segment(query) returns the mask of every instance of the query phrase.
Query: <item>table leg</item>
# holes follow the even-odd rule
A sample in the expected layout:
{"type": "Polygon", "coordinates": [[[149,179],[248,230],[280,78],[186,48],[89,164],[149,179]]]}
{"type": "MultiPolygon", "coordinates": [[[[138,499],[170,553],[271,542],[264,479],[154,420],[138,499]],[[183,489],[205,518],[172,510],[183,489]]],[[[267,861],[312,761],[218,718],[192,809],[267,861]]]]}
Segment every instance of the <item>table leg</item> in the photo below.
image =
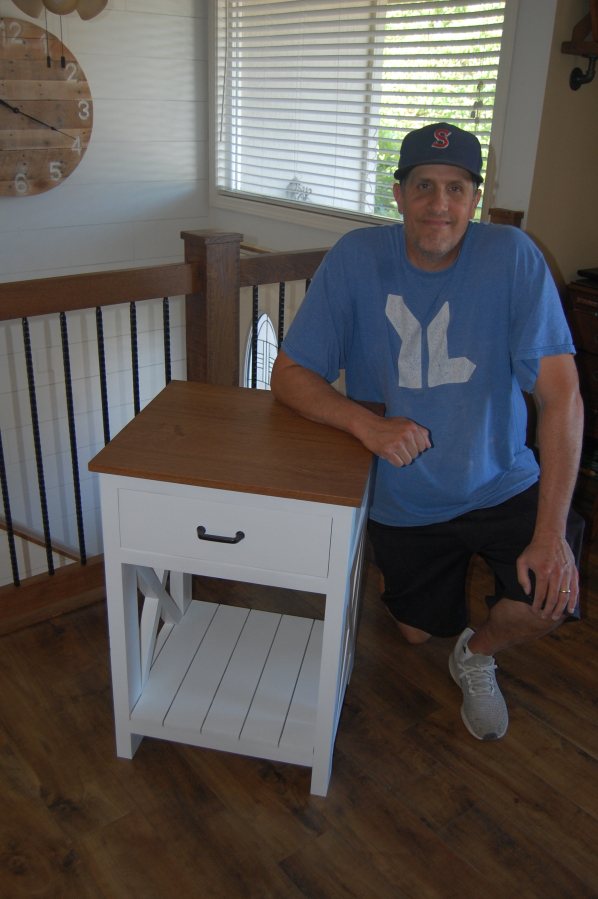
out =
{"type": "Polygon", "coordinates": [[[337,565],[337,575],[332,577],[326,603],[318,701],[318,706],[311,787],[311,793],[326,796],[331,773],[334,742],[346,686],[352,669],[361,581],[361,575],[365,533],[365,520],[351,557],[345,549],[343,566],[337,565]]]}
{"type": "Polygon", "coordinates": [[[106,560],[106,584],[110,641],[110,647],[117,756],[132,759],[143,737],[131,732],[130,714],[141,693],[141,671],[136,567],[132,565],[123,565],[106,560]]]}
{"type": "Polygon", "coordinates": [[[326,598],[326,606],[318,698],[318,705],[311,784],[311,794],[326,796],[330,778],[336,729],[337,703],[343,656],[342,652],[344,639],[346,612],[346,603],[329,593],[326,598]]]}

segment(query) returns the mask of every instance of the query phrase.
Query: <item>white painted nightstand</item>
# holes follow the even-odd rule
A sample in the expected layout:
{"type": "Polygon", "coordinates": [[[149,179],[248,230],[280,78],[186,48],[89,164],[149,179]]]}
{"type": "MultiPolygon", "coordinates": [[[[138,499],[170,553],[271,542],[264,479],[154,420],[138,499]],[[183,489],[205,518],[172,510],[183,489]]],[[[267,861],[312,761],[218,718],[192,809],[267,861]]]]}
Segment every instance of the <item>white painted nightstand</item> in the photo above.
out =
{"type": "Polygon", "coordinates": [[[311,793],[326,795],[338,720],[353,660],[364,541],[371,481],[372,456],[356,439],[335,429],[309,422],[275,401],[270,392],[173,381],[91,461],[89,468],[100,473],[117,754],[131,759],[144,735],[312,767],[311,793]],[[324,621],[191,600],[191,574],[315,592],[326,596],[324,621]],[[145,597],[141,616],[138,611],[138,586],[145,597]]]}

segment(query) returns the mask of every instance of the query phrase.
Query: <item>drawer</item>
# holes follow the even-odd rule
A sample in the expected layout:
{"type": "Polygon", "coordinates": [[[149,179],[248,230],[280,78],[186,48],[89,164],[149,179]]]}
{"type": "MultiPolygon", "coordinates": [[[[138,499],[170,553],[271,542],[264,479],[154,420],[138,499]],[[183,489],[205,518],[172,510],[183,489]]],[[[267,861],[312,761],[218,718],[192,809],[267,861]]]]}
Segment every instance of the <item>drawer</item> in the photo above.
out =
{"type": "Polygon", "coordinates": [[[580,380],[580,388],[587,412],[598,410],[598,356],[581,351],[575,357],[580,380]]]}
{"type": "Polygon", "coordinates": [[[223,491],[223,502],[210,501],[135,490],[119,489],[120,545],[122,549],[143,551],[231,565],[324,577],[328,575],[332,518],[234,503],[234,494],[223,491]],[[197,528],[202,526],[208,535],[234,537],[240,531],[245,536],[236,544],[199,540],[197,528]]]}
{"type": "Polygon", "coordinates": [[[574,310],[569,312],[568,319],[577,349],[586,351],[593,354],[598,354],[598,318],[596,313],[592,312],[586,312],[574,310]]]}
{"type": "Polygon", "coordinates": [[[598,313],[598,289],[593,289],[588,287],[584,287],[580,285],[568,285],[569,305],[573,310],[579,310],[593,315],[598,313]]]}

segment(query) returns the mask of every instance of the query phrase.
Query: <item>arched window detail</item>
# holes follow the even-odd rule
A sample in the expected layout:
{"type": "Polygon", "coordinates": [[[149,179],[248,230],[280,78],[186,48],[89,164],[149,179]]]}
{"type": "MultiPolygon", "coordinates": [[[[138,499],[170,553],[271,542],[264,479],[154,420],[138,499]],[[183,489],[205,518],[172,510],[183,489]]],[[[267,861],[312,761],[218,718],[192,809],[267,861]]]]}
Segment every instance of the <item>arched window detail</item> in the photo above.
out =
{"type": "MultiPolygon", "coordinates": [[[[257,389],[270,389],[270,379],[272,368],[278,352],[276,335],[271,320],[265,312],[258,317],[257,338],[257,389]]],[[[244,379],[244,387],[252,388],[252,329],[250,329],[248,337],[245,356],[244,379]]]]}

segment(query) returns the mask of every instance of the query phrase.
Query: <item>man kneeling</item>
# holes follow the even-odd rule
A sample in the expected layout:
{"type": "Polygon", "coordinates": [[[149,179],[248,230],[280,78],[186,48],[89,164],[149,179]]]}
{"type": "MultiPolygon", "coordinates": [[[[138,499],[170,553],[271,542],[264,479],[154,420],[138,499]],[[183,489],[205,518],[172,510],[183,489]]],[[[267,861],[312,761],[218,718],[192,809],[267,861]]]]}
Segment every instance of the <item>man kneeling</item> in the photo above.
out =
{"type": "Polygon", "coordinates": [[[450,674],[463,690],[462,718],[471,735],[483,741],[503,737],[508,725],[507,708],[495,678],[495,652],[542,637],[568,618],[579,618],[577,569],[584,523],[569,507],[579,463],[583,418],[571,338],[554,284],[540,251],[519,229],[470,222],[479,203],[482,160],[478,138],[448,123],[437,123],[407,134],[403,143],[393,192],[404,223],[357,230],[340,239],[319,268],[278,355],[270,383],[277,398],[306,417],[350,432],[379,457],[369,531],[385,586],[383,599],[409,643],[460,635],[449,660],[450,674]],[[489,618],[476,633],[466,625],[465,576],[472,553],[479,553],[495,571],[496,595],[488,598],[489,618]],[[537,401],[540,468],[525,441],[527,414],[521,391],[533,392],[537,401]],[[378,417],[352,400],[385,402],[386,418],[378,417]],[[348,399],[329,386],[344,368],[348,399]]]}

